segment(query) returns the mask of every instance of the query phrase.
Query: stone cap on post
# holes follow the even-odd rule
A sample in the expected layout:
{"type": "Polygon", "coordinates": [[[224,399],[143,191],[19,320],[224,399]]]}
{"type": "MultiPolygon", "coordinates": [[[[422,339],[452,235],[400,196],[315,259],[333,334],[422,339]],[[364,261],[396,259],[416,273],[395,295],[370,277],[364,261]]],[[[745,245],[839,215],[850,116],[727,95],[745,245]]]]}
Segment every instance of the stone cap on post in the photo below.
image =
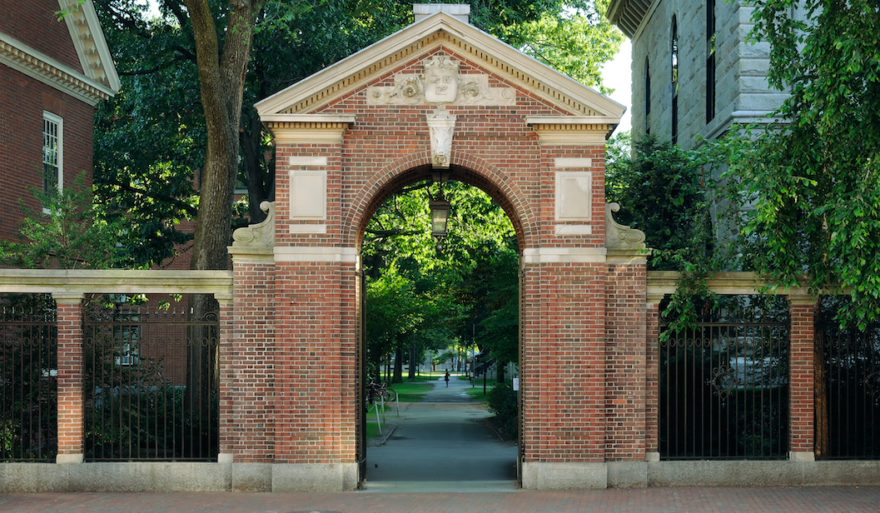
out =
{"type": "Polygon", "coordinates": [[[414,23],[417,23],[437,13],[442,12],[465,23],[469,23],[470,4],[413,4],[414,23]]]}

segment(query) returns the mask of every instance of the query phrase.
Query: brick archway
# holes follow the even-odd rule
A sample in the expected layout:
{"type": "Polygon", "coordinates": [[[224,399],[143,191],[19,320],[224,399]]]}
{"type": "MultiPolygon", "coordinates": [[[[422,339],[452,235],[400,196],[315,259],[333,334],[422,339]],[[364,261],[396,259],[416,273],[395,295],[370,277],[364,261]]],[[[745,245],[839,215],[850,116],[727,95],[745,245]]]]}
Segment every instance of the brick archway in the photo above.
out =
{"type": "MultiPolygon", "coordinates": [[[[432,168],[429,154],[420,152],[401,157],[376,173],[371,181],[367,183],[354,196],[351,206],[342,222],[343,230],[340,238],[345,242],[359,248],[364,229],[375,211],[385,200],[402,187],[420,181],[429,179],[432,168]]],[[[450,158],[449,178],[481,189],[500,205],[510,218],[518,237],[521,249],[528,247],[536,237],[535,228],[537,221],[535,215],[530,209],[524,194],[516,185],[507,180],[504,172],[478,157],[453,151],[450,158]]]]}
{"type": "Polygon", "coordinates": [[[645,255],[638,234],[610,220],[604,200],[604,142],[623,110],[613,102],[528,58],[461,21],[440,12],[259,103],[257,109],[276,140],[276,199],[265,222],[236,232],[233,246],[235,326],[230,349],[235,359],[225,370],[232,383],[221,405],[221,460],[270,466],[274,490],[350,489],[358,482],[356,454],[358,315],[358,255],[362,231],[378,205],[401,185],[427,178],[432,168],[448,169],[453,178],[482,188],[504,208],[516,227],[522,250],[521,382],[522,412],[522,485],[529,488],[606,486],[610,467],[645,461],[645,255]],[[432,90],[431,73],[444,73],[453,90],[432,90]]]}

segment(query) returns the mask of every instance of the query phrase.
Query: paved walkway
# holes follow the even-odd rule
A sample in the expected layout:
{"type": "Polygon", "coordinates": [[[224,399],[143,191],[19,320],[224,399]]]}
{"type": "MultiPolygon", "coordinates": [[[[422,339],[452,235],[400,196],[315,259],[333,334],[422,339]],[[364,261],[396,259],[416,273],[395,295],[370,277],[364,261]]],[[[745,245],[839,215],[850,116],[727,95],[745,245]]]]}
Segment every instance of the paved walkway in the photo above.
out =
{"type": "MultiPolygon", "coordinates": [[[[442,482],[450,483],[467,481],[470,488],[485,490],[515,490],[517,449],[515,443],[499,441],[484,421],[489,415],[484,406],[473,401],[465,391],[471,384],[453,375],[447,388],[442,378],[433,383],[434,387],[420,403],[408,403],[401,411],[401,419],[388,418],[398,425],[382,447],[368,447],[366,491],[390,491],[438,490],[442,482]],[[431,486],[416,484],[431,481],[431,486]]],[[[451,490],[461,489],[461,483],[452,485],[451,490]]]]}
{"type": "Polygon", "coordinates": [[[139,494],[100,494],[92,493],[70,494],[10,495],[0,496],[0,512],[32,513],[347,513],[643,513],[877,513],[880,509],[880,488],[668,488],[555,492],[520,491],[485,493],[383,493],[354,492],[331,494],[268,494],[218,493],[139,494]]]}

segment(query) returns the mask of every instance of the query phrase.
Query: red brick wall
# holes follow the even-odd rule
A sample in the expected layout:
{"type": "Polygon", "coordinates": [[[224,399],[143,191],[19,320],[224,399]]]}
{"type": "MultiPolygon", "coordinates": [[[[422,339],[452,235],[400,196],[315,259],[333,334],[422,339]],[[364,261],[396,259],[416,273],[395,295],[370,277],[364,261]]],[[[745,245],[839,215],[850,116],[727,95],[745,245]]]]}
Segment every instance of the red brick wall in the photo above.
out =
{"type": "Polygon", "coordinates": [[[275,463],[314,463],[355,462],[355,375],[356,353],[354,323],[355,288],[358,278],[353,264],[310,262],[276,263],[276,370],[275,463]]]}
{"type": "Polygon", "coordinates": [[[790,397],[790,451],[795,452],[814,452],[814,446],[814,337],[814,323],[816,305],[792,302],[790,306],[790,320],[791,324],[789,361],[790,361],[789,387],[790,397]]]}
{"type": "Polygon", "coordinates": [[[58,445],[58,455],[83,454],[83,417],[84,413],[83,364],[82,308],[80,300],[58,299],[56,312],[58,332],[57,365],[58,445]]]}
{"type": "Polygon", "coordinates": [[[29,189],[42,187],[42,127],[43,111],[48,111],[63,118],[63,173],[65,186],[69,186],[80,172],[87,171],[87,184],[91,183],[93,147],[92,138],[94,108],[85,103],[77,100],[54,88],[0,64],[0,171],[0,203],[6,206],[0,217],[0,237],[5,238],[13,237],[23,216],[19,204],[20,198],[30,209],[39,211],[40,206],[29,189]]]}
{"type": "Polygon", "coordinates": [[[610,266],[607,291],[606,322],[607,347],[606,352],[606,405],[608,420],[605,451],[606,459],[610,461],[644,461],[645,456],[646,400],[646,315],[645,298],[646,266],[643,262],[634,264],[610,266]]]}
{"type": "Polygon", "coordinates": [[[275,444],[275,423],[284,421],[275,412],[276,364],[274,298],[274,269],[272,264],[239,263],[234,269],[234,297],[233,304],[234,328],[231,340],[221,351],[220,453],[233,454],[236,462],[270,462],[274,460],[275,444]]]}
{"type": "Polygon", "coordinates": [[[7,33],[30,47],[56,60],[82,74],[82,68],[73,43],[65,20],[59,20],[57,13],[60,8],[57,0],[0,0],[0,31],[7,33]]]}
{"type": "Polygon", "coordinates": [[[544,264],[525,266],[523,283],[523,343],[521,367],[521,379],[524,426],[522,436],[526,462],[604,462],[605,431],[605,298],[606,272],[604,264],[544,264]]]}

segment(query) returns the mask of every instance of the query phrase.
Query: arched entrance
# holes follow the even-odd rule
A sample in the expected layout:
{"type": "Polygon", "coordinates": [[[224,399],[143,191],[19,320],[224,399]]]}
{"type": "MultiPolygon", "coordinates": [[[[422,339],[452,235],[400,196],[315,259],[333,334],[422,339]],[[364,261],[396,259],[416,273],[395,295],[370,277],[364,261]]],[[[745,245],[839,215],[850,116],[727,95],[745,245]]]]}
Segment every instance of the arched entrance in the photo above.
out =
{"type": "MultiPolygon", "coordinates": [[[[451,483],[457,481],[480,481],[482,486],[511,486],[516,479],[516,443],[498,440],[488,423],[485,403],[472,402],[467,393],[483,390],[455,371],[469,371],[446,361],[435,370],[452,370],[450,381],[433,386],[416,378],[412,365],[424,348],[448,355],[449,346],[471,345],[478,341],[478,350],[488,352],[482,320],[498,321],[500,312],[515,312],[503,317],[514,325],[508,330],[499,327],[493,332],[499,353],[493,349],[491,359],[504,358],[497,364],[504,368],[509,360],[518,365],[517,334],[520,244],[525,238],[516,212],[511,212],[511,201],[480,172],[452,163],[449,169],[435,170],[429,164],[393,174],[368,207],[359,235],[359,251],[364,294],[358,317],[363,334],[359,341],[360,392],[368,405],[370,379],[391,383],[392,360],[395,368],[393,380],[408,391],[417,386],[426,393],[417,404],[399,404],[388,416],[380,415],[377,403],[361,411],[359,428],[368,426],[375,436],[378,424],[391,422],[382,428],[382,436],[369,438],[363,428],[358,446],[359,478],[369,480],[368,489],[407,489],[415,482],[451,483]],[[440,250],[438,239],[432,239],[428,213],[429,198],[435,197],[442,188],[452,205],[449,233],[440,250]],[[400,370],[407,361],[410,381],[400,370]],[[402,318],[412,319],[414,324],[396,324],[402,318]],[[412,299],[401,305],[403,297],[412,299]],[[389,372],[381,376],[386,364],[389,372]]],[[[507,378],[517,375],[514,367],[507,378]]]]}
{"type": "Polygon", "coordinates": [[[224,371],[231,377],[221,409],[221,461],[253,465],[243,469],[270,473],[274,490],[351,489],[358,483],[357,453],[359,296],[357,259],[363,227],[381,200],[404,183],[426,178],[432,169],[441,169],[488,192],[508,212],[519,235],[522,252],[521,379],[522,418],[520,454],[522,485],[528,488],[607,486],[609,480],[637,482],[646,457],[646,424],[652,418],[645,408],[645,255],[638,234],[611,221],[604,200],[604,142],[624,108],[527,57],[464,22],[441,11],[257,104],[262,121],[274,132],[276,144],[276,199],[265,222],[236,232],[231,250],[235,273],[233,361],[224,371]]]}

